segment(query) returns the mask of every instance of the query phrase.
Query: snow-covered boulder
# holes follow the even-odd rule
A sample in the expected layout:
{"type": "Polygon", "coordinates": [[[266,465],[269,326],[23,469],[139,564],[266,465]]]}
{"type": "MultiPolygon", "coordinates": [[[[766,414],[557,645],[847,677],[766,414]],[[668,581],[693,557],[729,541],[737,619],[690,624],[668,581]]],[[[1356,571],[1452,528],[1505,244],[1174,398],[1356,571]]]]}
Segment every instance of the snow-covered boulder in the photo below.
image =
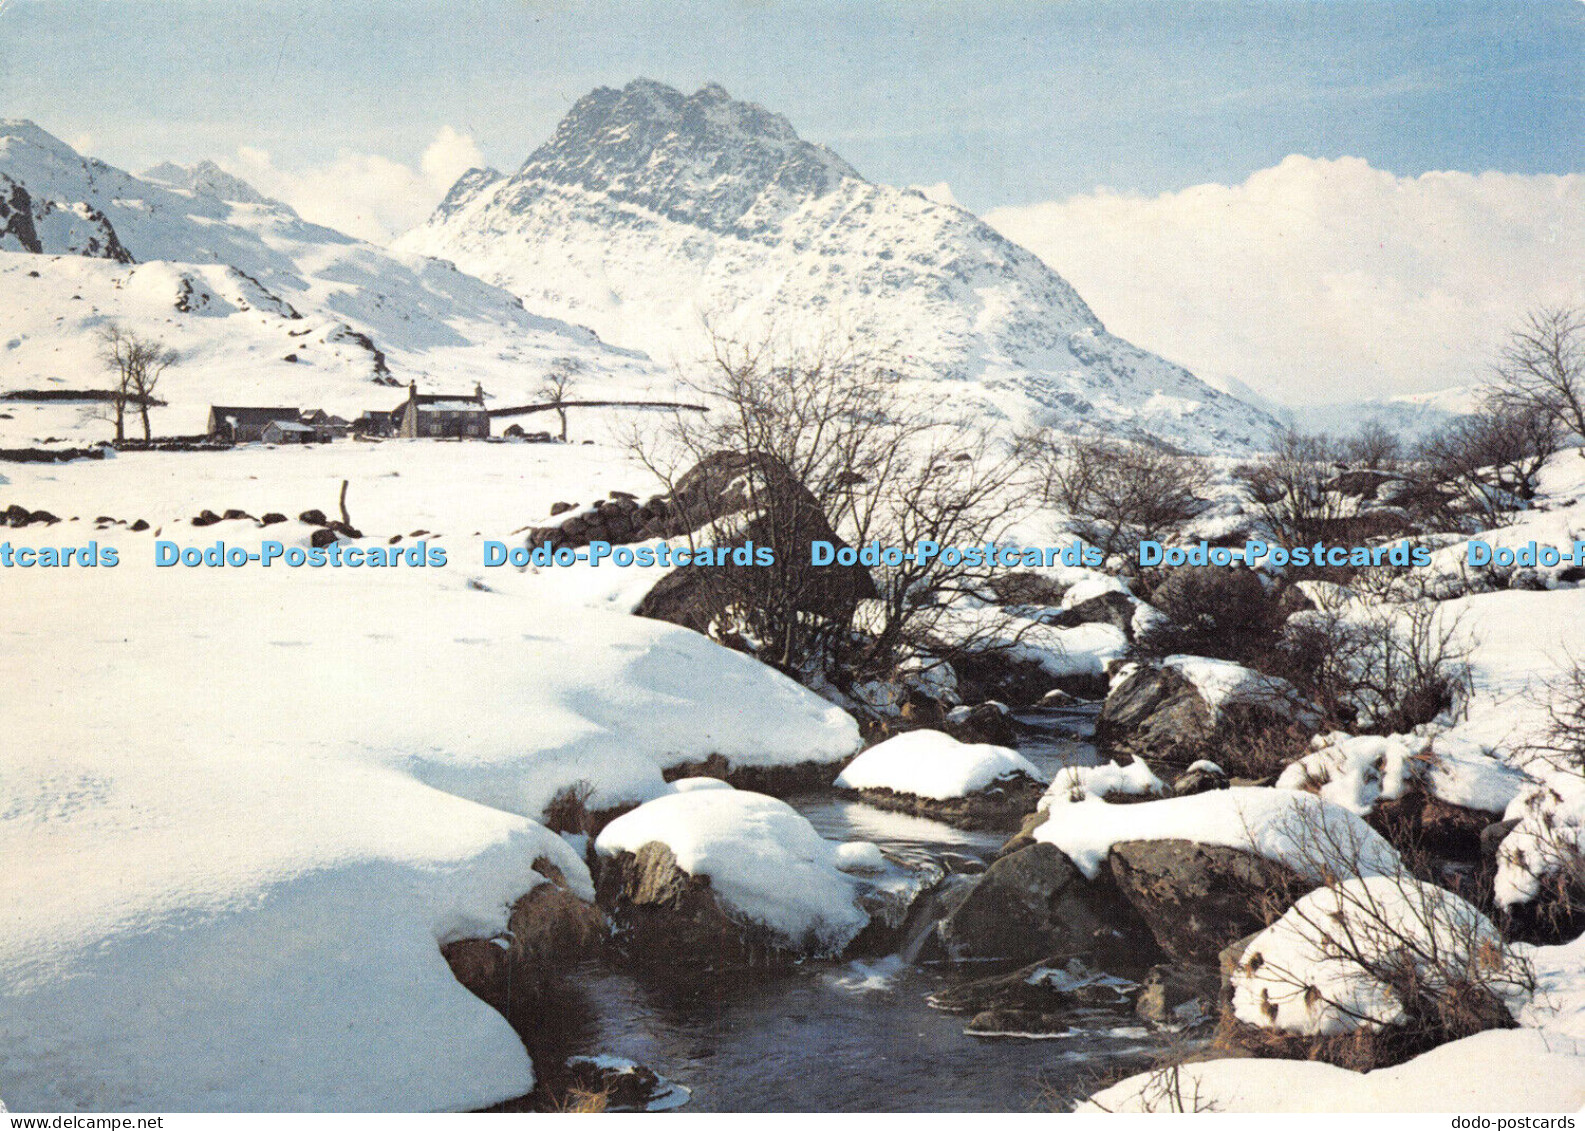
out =
{"type": "Polygon", "coordinates": [[[939,731],[919,730],[897,735],[863,752],[844,768],[833,784],[839,789],[854,791],[869,804],[930,816],[964,827],[1015,827],[1020,817],[1032,809],[1045,786],[1045,774],[1013,749],[996,745],[964,743],[939,731]]]}
{"type": "Polygon", "coordinates": [[[1035,840],[1055,845],[1090,879],[1100,874],[1114,845],[1127,841],[1179,840],[1235,848],[1284,865],[1316,884],[1332,876],[1391,874],[1400,864],[1396,851],[1358,816],[1308,793],[1252,787],[1237,787],[1194,795],[1128,804],[1116,804],[1094,799],[1050,805],[1050,818],[1034,831],[1035,840]]]}
{"type": "Polygon", "coordinates": [[[1527,775],[1499,760],[1489,748],[1451,734],[1367,735],[1352,736],[1337,732],[1312,739],[1312,752],[1288,767],[1277,779],[1278,788],[1312,790],[1328,800],[1365,817],[1382,801],[1400,800],[1416,785],[1444,803],[1488,814],[1501,814],[1529,784],[1527,775]]]}
{"type": "Polygon", "coordinates": [[[1205,753],[1215,755],[1218,736],[1225,728],[1239,726],[1291,726],[1314,729],[1320,714],[1286,681],[1228,661],[1188,655],[1172,655],[1157,664],[1127,664],[1115,674],[1097,723],[1096,736],[1103,748],[1125,748],[1148,756],[1180,758],[1205,753]]]}
{"type": "Polygon", "coordinates": [[[631,955],[727,965],[766,957],[840,953],[870,920],[859,904],[860,884],[851,873],[873,865],[872,854],[851,851],[824,839],[798,811],[773,797],[737,790],[694,790],[657,798],[616,819],[601,833],[594,846],[600,859],[599,900],[615,917],[619,940],[631,955]]]}
{"type": "Polygon", "coordinates": [[[1276,922],[1249,942],[1232,977],[1232,1010],[1239,1021],[1258,1028],[1306,1036],[1325,1036],[1394,1026],[1459,1037],[1477,1029],[1513,1025],[1504,1001],[1522,996],[1524,975],[1496,928],[1478,910],[1451,892],[1403,874],[1352,879],[1319,888],[1299,900],[1276,922]],[[1465,1032],[1445,1033],[1448,1026],[1465,1026],[1465,1032]]]}
{"type": "Polygon", "coordinates": [[[1523,772],[1498,759],[1490,748],[1428,726],[1406,735],[1349,735],[1339,732],[1312,738],[1312,751],[1283,770],[1276,783],[1279,788],[1308,790],[1363,817],[1370,817],[1398,843],[1413,843],[1448,856],[1472,859],[1479,855],[1481,831],[1500,815],[1531,782],[1523,772]]]}
{"type": "Polygon", "coordinates": [[[1050,785],[1039,801],[1039,808],[1045,811],[1055,804],[1070,803],[1093,798],[1104,800],[1116,796],[1159,796],[1166,792],[1166,786],[1144,761],[1137,759],[1129,763],[1106,762],[1090,766],[1065,766],[1054,774],[1050,785]]]}

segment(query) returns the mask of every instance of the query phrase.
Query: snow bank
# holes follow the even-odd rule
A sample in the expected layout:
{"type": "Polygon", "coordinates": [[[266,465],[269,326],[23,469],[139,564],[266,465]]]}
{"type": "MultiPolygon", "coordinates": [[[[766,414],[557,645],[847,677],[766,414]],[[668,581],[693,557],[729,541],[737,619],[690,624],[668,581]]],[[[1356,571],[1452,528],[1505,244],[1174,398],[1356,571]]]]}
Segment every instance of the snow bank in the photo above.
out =
{"type": "Polygon", "coordinates": [[[841,759],[859,745],[853,721],[775,672],[679,628],[512,593],[470,588],[465,571],[152,569],[149,539],[117,529],[97,536],[120,547],[123,565],[113,570],[15,570],[9,575],[0,678],[7,691],[0,763],[0,1094],[22,1110],[463,1110],[525,1093],[534,1077],[521,1041],[498,1015],[456,983],[438,949],[447,941],[502,933],[513,901],[542,881],[531,864],[546,855],[587,898],[590,878],[575,852],[533,821],[558,790],[587,781],[596,806],[668,793],[661,768],[719,753],[749,764],[841,759]]]}
{"type": "Polygon", "coordinates": [[[1252,939],[1232,980],[1234,1013],[1240,1020],[1258,1027],[1309,1035],[1335,1035],[1361,1028],[1378,1029],[1405,1021],[1405,1004],[1378,971],[1410,957],[1420,985],[1433,995],[1467,973],[1495,989],[1511,989],[1515,972],[1502,969],[1504,946],[1500,933],[1477,909],[1447,890],[1401,875],[1352,879],[1307,893],[1276,922],[1252,939]]]}
{"type": "Polygon", "coordinates": [[[1252,787],[1237,787],[1178,798],[1130,804],[1111,804],[1094,798],[1070,803],[1062,796],[1051,795],[1051,817],[1034,831],[1034,839],[1056,845],[1090,878],[1097,876],[1114,843],[1177,839],[1241,849],[1284,864],[1317,883],[1324,881],[1327,873],[1373,875],[1393,872],[1399,859],[1390,845],[1357,816],[1308,793],[1252,787]]]}
{"type": "Polygon", "coordinates": [[[883,789],[939,800],[964,797],[1021,774],[1036,781],[1046,781],[1045,774],[1014,750],[990,744],[967,744],[939,731],[919,730],[898,735],[864,751],[845,768],[833,784],[844,789],[883,789]]]}
{"type": "Polygon", "coordinates": [[[1501,813],[1518,796],[1528,780],[1524,774],[1499,761],[1487,747],[1453,735],[1432,733],[1380,736],[1369,735],[1353,736],[1338,732],[1312,739],[1312,751],[1286,768],[1275,784],[1281,789],[1313,789],[1325,799],[1366,817],[1379,801],[1400,799],[1412,783],[1419,782],[1434,796],[1448,803],[1493,814],[1501,813]]]}
{"type": "Polygon", "coordinates": [[[1093,1095],[1078,1111],[1142,1112],[1201,1111],[1264,1113],[1409,1112],[1491,1113],[1578,1111],[1585,1103],[1585,1044],[1529,1030],[1491,1030],[1441,1046],[1400,1065],[1362,1074],[1319,1062],[1263,1059],[1230,1059],[1184,1064],[1178,1070],[1175,1084],[1162,1073],[1140,1073],[1093,1095]]]}
{"type": "Polygon", "coordinates": [[[841,868],[857,869],[873,862],[873,855],[863,851],[840,854],[838,845],[821,837],[808,820],[782,801],[747,791],[706,790],[676,794],[651,801],[613,821],[598,837],[595,850],[605,856],[637,851],[651,841],[667,845],[684,873],[710,878],[712,890],[728,912],[769,929],[793,949],[835,952],[844,946],[868,923],[868,916],[856,903],[857,884],[841,868]]]}

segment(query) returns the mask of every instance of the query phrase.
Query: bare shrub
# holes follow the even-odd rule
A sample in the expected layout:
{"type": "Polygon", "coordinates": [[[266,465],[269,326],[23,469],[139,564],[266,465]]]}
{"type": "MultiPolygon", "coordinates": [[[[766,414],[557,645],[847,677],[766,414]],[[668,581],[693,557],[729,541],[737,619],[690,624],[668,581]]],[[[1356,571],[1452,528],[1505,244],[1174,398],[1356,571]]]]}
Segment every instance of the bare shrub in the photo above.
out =
{"type": "Polygon", "coordinates": [[[553,832],[592,835],[597,831],[596,822],[588,804],[595,791],[594,785],[587,780],[579,780],[557,792],[545,806],[542,815],[542,823],[553,832]]]}
{"type": "MultiPolygon", "coordinates": [[[[674,413],[659,436],[635,437],[635,455],[673,491],[686,470],[721,452],[742,454],[760,471],[746,474],[738,485],[765,529],[791,543],[808,524],[802,500],[809,498],[840,537],[851,543],[911,548],[925,540],[946,548],[996,542],[1027,509],[1031,499],[1027,476],[1012,449],[960,421],[938,419],[924,404],[899,392],[898,375],[881,362],[840,343],[785,350],[768,341],[748,345],[715,336],[710,357],[680,381],[713,408],[709,414],[674,413]],[[784,490],[767,468],[800,484],[798,491],[784,490]]],[[[710,632],[801,678],[845,677],[837,672],[887,676],[906,656],[932,649],[942,620],[956,595],[985,588],[996,567],[964,558],[932,557],[868,566],[880,595],[858,620],[808,611],[828,581],[823,570],[810,566],[807,547],[791,546],[770,565],[743,572],[709,571],[709,585],[725,587],[715,603],[728,610],[710,632]]],[[[690,536],[731,545],[740,508],[728,514],[689,515],[690,536]]],[[[977,629],[953,637],[963,647],[993,641],[1001,632],[988,617],[977,629]]]]}
{"type": "Polygon", "coordinates": [[[1438,606],[1426,602],[1350,606],[1339,600],[1294,616],[1285,625],[1282,643],[1266,661],[1266,668],[1289,679],[1318,704],[1331,723],[1361,732],[1404,733],[1466,703],[1470,689],[1469,646],[1464,642],[1460,618],[1446,616],[1438,606]]]}
{"type": "Polygon", "coordinates": [[[1162,541],[1203,511],[1206,476],[1199,460],[1141,442],[1092,437],[1065,442],[1050,430],[1023,444],[1032,456],[1045,500],[1070,515],[1070,529],[1109,557],[1118,555],[1129,572],[1137,571],[1137,545],[1144,541],[1162,541]]]}
{"type": "Polygon", "coordinates": [[[1290,428],[1275,435],[1271,451],[1262,460],[1238,469],[1237,477],[1250,493],[1260,516],[1277,545],[1298,546],[1328,540],[1349,510],[1342,494],[1327,487],[1340,466],[1341,454],[1335,442],[1325,435],[1304,433],[1290,428]]]}
{"type": "Polygon", "coordinates": [[[1137,642],[1142,655],[1161,656],[1177,653],[1200,655],[1260,667],[1278,644],[1285,615],[1274,593],[1266,588],[1258,573],[1244,567],[1178,567],[1151,578],[1150,602],[1169,619],[1149,626],[1137,642]]]}
{"type": "Polygon", "coordinates": [[[1352,467],[1383,471],[1397,471],[1401,466],[1405,456],[1404,446],[1398,435],[1378,420],[1372,419],[1360,425],[1354,433],[1343,437],[1341,444],[1341,457],[1352,467]]]}

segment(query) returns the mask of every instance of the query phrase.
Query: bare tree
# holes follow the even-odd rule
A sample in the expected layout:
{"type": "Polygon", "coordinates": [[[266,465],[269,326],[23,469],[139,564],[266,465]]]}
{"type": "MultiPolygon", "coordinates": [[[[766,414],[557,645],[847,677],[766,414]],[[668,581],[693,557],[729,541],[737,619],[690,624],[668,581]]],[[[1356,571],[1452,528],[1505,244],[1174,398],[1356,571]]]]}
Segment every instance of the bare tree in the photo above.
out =
{"type": "Polygon", "coordinates": [[[151,439],[149,411],[155,389],[164,371],[179,362],[179,354],[158,339],[145,337],[112,321],[97,332],[101,360],[115,376],[111,402],[117,443],[125,439],[125,416],[128,403],[133,403],[140,413],[145,442],[151,439]]]}
{"type": "MultiPolygon", "coordinates": [[[[1004,532],[1027,499],[1013,454],[974,430],[934,419],[916,400],[902,394],[895,371],[839,342],[790,351],[765,341],[747,345],[713,335],[710,357],[680,380],[713,409],[709,414],[674,411],[659,436],[634,436],[634,454],[665,483],[677,505],[699,507],[679,525],[715,537],[737,537],[741,514],[755,514],[759,529],[791,546],[807,539],[812,509],[842,539],[859,548],[874,543],[907,551],[924,541],[943,547],[980,546],[1004,532]],[[691,476],[716,465],[746,468],[734,482],[729,513],[719,515],[722,495],[690,491],[691,476]]],[[[754,642],[757,656],[790,672],[827,664],[841,651],[843,669],[879,674],[929,638],[954,594],[977,586],[991,566],[952,555],[864,563],[880,596],[869,604],[859,633],[850,612],[845,619],[812,613],[833,584],[828,570],[811,567],[806,544],[800,553],[778,553],[774,564],[738,574],[712,570],[712,584],[753,588],[722,593],[722,603],[735,605],[745,621],[720,626],[717,634],[754,642]]]]}
{"type": "Polygon", "coordinates": [[[1565,429],[1556,414],[1538,402],[1499,392],[1474,413],[1453,419],[1423,441],[1418,452],[1424,475],[1441,488],[1452,490],[1452,502],[1466,513],[1472,510],[1488,524],[1534,497],[1539,474],[1549,459],[1560,449],[1565,429]]]}
{"type": "Polygon", "coordinates": [[[1126,568],[1137,569],[1137,556],[1126,552],[1143,541],[1160,541],[1203,510],[1204,471],[1197,460],[1142,443],[1090,437],[1065,444],[1049,430],[1022,445],[1032,456],[1046,501],[1067,511],[1073,531],[1107,555],[1122,554],[1126,568]]]}
{"type": "Polygon", "coordinates": [[[1526,316],[1521,326],[1512,333],[1499,355],[1496,396],[1506,405],[1538,409],[1553,419],[1563,432],[1585,440],[1585,312],[1573,307],[1541,307],[1526,316]]]}
{"type": "Polygon", "coordinates": [[[582,366],[576,359],[564,357],[554,360],[540,387],[540,396],[555,409],[559,419],[560,430],[559,439],[566,443],[568,435],[567,405],[582,366]]]}

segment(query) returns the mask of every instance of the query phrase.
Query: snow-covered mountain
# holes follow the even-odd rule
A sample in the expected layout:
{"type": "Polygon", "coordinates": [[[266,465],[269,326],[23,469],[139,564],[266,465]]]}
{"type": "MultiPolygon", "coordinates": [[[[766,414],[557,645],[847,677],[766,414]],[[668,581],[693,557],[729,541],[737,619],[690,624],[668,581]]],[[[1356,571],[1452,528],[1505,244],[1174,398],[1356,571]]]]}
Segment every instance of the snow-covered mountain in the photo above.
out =
{"type": "MultiPolygon", "coordinates": [[[[605,345],[588,329],[527,312],[518,297],[430,258],[390,252],[301,219],[293,210],[207,163],[189,169],[167,164],[141,178],[82,155],[29,121],[0,122],[0,390],[103,388],[105,372],[95,356],[95,330],[111,319],[159,338],[183,354],[182,364],[167,374],[158,392],[171,406],[156,411],[155,429],[169,435],[201,431],[209,404],[284,404],[354,415],[366,408],[392,408],[401,395],[384,386],[416,381],[426,391],[470,390],[480,382],[498,406],[523,402],[559,357],[578,362],[587,391],[623,395],[670,387],[667,375],[641,355],[605,345]]],[[[0,438],[24,442],[72,431],[73,420],[59,408],[8,406],[0,420],[0,438]]]]}
{"type": "Polygon", "coordinates": [[[521,296],[531,307],[593,326],[604,339],[687,363],[702,351],[704,321],[731,337],[799,342],[853,335],[939,403],[1019,424],[1038,422],[1121,431],[1142,429],[1188,449],[1231,451],[1264,443],[1275,424],[1267,414],[1108,333],[1072,287],[1036,257],[958,207],[933,201],[918,191],[871,183],[830,150],[799,138],[787,120],[709,84],[690,96],[654,81],[638,80],[621,90],[599,88],[578,101],[550,139],[513,175],[474,169],[460,179],[427,224],[398,240],[396,247],[442,257],[521,296]]]}

